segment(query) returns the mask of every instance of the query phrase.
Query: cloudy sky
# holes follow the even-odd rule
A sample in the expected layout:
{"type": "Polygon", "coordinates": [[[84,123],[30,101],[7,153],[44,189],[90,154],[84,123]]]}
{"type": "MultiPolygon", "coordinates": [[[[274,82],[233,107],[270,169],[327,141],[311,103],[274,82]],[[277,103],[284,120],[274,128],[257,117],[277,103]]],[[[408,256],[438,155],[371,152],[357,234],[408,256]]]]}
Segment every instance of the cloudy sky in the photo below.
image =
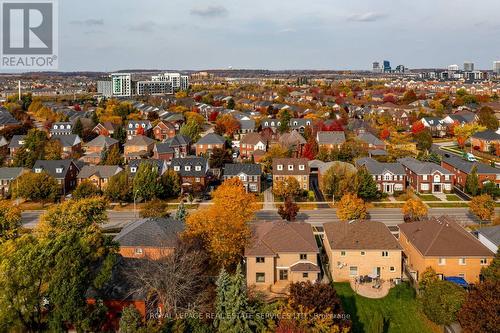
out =
{"type": "Polygon", "coordinates": [[[403,64],[411,68],[443,67],[468,60],[474,61],[479,68],[490,69],[494,60],[500,60],[500,0],[494,0],[312,0],[219,0],[209,1],[197,0],[60,0],[60,70],[102,70],[109,71],[134,68],[179,69],[247,68],[270,69],[369,69],[373,61],[387,59],[394,65],[403,64]]]}

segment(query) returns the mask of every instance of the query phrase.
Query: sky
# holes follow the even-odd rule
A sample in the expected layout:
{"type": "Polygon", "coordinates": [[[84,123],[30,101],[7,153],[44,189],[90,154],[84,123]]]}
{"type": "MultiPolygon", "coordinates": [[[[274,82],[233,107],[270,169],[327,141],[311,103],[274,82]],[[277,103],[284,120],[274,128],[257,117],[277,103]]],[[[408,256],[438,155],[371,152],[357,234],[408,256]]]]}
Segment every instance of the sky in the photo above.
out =
{"type": "Polygon", "coordinates": [[[218,69],[231,67],[237,69],[317,69],[321,70],[370,69],[373,61],[390,60],[393,67],[401,63],[410,68],[441,68],[451,64],[462,65],[464,61],[473,61],[478,69],[491,69],[494,60],[500,60],[500,0],[317,0],[212,0],[59,0],[59,69],[63,71],[87,70],[96,71],[111,71],[123,69],[218,69]]]}

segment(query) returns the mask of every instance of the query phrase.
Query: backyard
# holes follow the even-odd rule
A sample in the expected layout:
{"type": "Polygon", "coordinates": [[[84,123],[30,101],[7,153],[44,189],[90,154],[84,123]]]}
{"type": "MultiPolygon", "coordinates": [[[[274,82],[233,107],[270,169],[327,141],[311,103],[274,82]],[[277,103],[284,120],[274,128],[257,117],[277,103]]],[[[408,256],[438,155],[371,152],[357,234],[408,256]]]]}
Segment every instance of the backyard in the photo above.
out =
{"type": "Polygon", "coordinates": [[[384,333],[396,333],[417,332],[421,333],[430,332],[441,332],[439,328],[428,320],[420,309],[415,298],[415,291],[406,282],[391,289],[388,295],[381,299],[370,299],[355,294],[348,283],[334,283],[334,287],[342,301],[343,306],[346,313],[350,314],[353,325],[353,333],[364,333],[373,317],[373,313],[379,312],[384,320],[384,333]]]}

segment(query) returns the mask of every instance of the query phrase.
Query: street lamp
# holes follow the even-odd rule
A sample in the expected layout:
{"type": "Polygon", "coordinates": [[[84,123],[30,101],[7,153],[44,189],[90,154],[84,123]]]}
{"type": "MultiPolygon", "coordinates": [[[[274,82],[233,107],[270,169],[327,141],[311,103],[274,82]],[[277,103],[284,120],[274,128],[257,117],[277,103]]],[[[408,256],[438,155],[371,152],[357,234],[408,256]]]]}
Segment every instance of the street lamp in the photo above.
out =
{"type": "Polygon", "coordinates": [[[136,196],[139,191],[139,189],[137,189],[134,194],[133,200],[134,204],[134,217],[137,217],[136,204],[136,196]]]}

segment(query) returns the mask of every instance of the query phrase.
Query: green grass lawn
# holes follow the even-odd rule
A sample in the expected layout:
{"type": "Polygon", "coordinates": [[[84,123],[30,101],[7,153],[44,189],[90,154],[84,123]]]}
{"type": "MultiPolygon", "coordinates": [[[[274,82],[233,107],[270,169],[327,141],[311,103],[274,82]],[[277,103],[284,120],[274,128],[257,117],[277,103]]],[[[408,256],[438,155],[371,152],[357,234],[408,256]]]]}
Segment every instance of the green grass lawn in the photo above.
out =
{"type": "Polygon", "coordinates": [[[448,201],[462,201],[462,199],[456,195],[454,194],[449,194],[445,196],[448,201]]]}
{"type": "Polygon", "coordinates": [[[389,333],[398,333],[417,332],[421,333],[432,332],[439,332],[438,327],[431,323],[425,316],[421,310],[415,298],[415,291],[406,282],[391,289],[388,295],[381,299],[370,299],[355,294],[348,283],[334,283],[334,287],[341,299],[344,309],[350,316],[353,323],[353,333],[361,333],[365,332],[374,312],[379,312],[384,319],[384,332],[389,333]]]}
{"type": "Polygon", "coordinates": [[[469,207],[468,203],[466,202],[443,202],[435,203],[430,202],[432,203],[428,203],[428,206],[434,208],[453,208],[457,207],[461,208],[465,208],[469,207]]]}
{"type": "Polygon", "coordinates": [[[441,201],[440,199],[435,196],[431,194],[419,194],[418,197],[423,201],[441,201]]]}

